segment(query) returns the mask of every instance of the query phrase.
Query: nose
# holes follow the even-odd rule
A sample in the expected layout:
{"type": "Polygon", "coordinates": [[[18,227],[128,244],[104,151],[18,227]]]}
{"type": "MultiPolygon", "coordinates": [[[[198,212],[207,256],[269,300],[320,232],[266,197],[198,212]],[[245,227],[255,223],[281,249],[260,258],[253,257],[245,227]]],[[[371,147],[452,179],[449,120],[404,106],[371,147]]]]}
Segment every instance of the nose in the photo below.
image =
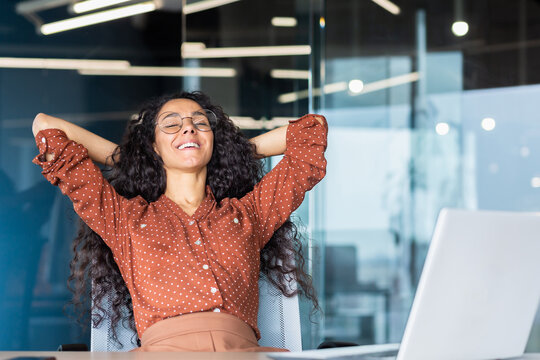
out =
{"type": "Polygon", "coordinates": [[[195,128],[194,130],[193,126],[184,126],[182,130],[182,133],[185,134],[191,133],[195,133],[195,128]]]}
{"type": "Polygon", "coordinates": [[[195,127],[192,121],[188,121],[184,120],[184,122],[181,131],[183,134],[194,133],[195,133],[195,127]]]}

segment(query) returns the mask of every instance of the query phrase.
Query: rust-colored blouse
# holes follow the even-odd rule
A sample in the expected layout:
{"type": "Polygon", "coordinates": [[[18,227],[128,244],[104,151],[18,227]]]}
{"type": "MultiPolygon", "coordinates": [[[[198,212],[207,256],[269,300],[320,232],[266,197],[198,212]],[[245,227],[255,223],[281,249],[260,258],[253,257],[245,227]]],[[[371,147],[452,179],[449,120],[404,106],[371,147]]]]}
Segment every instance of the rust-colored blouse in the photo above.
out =
{"type": "Polygon", "coordinates": [[[33,161],[43,168],[42,174],[72,200],[76,212],[110,247],[131,295],[139,338],[149,326],[163,319],[183,314],[204,311],[224,312],[235,315],[253,328],[258,338],[260,334],[257,328],[258,290],[260,251],[278,228],[302,202],[305,193],[324,177],[326,165],[324,154],[326,148],[327,124],[320,124],[312,114],[290,122],[286,137],[286,149],[283,159],[243,198],[226,198],[217,203],[209,186],[206,190],[206,197],[192,216],[187,215],[178,205],[163,194],[156,202],[149,203],[139,196],[129,199],[118,195],[89,157],[86,148],[70,140],[60,129],[46,129],[35,135],[39,153],[33,161]],[[45,161],[44,153],[54,153],[52,161],[45,161]]]}

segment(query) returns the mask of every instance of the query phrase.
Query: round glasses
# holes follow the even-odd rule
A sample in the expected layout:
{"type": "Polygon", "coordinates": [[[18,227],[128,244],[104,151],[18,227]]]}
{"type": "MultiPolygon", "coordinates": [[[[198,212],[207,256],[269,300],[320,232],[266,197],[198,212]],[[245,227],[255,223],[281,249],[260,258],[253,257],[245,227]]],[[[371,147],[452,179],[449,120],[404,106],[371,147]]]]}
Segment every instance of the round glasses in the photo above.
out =
{"type": "Polygon", "coordinates": [[[183,127],[184,119],[190,118],[193,125],[198,131],[202,131],[204,132],[212,130],[212,126],[217,123],[217,117],[211,110],[203,109],[193,112],[191,116],[185,116],[183,117],[179,114],[175,112],[168,112],[161,115],[157,124],[161,131],[168,134],[174,134],[180,131],[183,127]]]}

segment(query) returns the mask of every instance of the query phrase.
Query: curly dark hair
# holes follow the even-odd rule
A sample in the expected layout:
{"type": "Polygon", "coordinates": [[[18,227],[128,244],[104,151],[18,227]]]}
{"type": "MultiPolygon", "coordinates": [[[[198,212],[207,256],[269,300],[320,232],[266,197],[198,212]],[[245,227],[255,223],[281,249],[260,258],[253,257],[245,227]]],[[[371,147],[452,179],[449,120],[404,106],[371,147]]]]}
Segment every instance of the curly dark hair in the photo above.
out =
{"type": "MultiPolygon", "coordinates": [[[[164,104],[173,99],[189,99],[195,101],[203,108],[211,110],[216,114],[217,123],[213,125],[214,145],[212,156],[207,168],[207,183],[211,188],[217,202],[225,198],[237,198],[247,194],[262,177],[263,173],[261,161],[256,157],[254,145],[242,134],[220,107],[212,104],[208,96],[200,92],[184,92],[151,99],[144,105],[137,118],[130,121],[123,139],[112,157],[113,165],[109,175],[109,181],[119,194],[127,198],[132,198],[140,195],[148,202],[156,201],[166,190],[166,175],[161,157],[154,151],[153,145],[155,138],[155,118],[164,104]]],[[[67,283],[73,294],[72,304],[80,310],[80,318],[84,317],[85,303],[91,300],[90,309],[92,326],[97,327],[106,317],[111,319],[114,340],[118,341],[115,329],[119,322],[135,331],[135,326],[131,298],[111,251],[101,238],[80,220],[79,232],[73,243],[74,256],[70,264],[71,273],[67,283]],[[112,308],[107,310],[100,305],[107,296],[112,308]]],[[[260,272],[287,297],[301,294],[313,302],[314,310],[320,310],[310,275],[304,270],[305,262],[300,235],[294,223],[288,219],[273,235],[271,239],[262,250],[260,256],[261,263],[260,272]],[[294,290],[290,286],[291,280],[296,280],[297,286],[294,290]]]]}

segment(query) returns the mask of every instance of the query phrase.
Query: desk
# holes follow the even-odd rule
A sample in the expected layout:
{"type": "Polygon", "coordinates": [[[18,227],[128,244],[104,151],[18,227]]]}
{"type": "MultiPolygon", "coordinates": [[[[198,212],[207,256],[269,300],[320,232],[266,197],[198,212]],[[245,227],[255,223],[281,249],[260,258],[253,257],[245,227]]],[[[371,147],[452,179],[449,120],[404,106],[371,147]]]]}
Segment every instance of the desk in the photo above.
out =
{"type": "Polygon", "coordinates": [[[17,357],[36,357],[45,356],[54,357],[58,360],[157,360],[215,360],[272,360],[263,353],[229,352],[214,353],[180,352],[135,352],[133,353],[127,352],[39,352],[23,351],[5,352],[0,351],[0,360],[4,360],[17,357]]]}
{"type": "MultiPolygon", "coordinates": [[[[273,360],[263,353],[229,352],[214,353],[178,352],[137,352],[133,353],[127,352],[39,352],[22,351],[7,352],[0,351],[0,360],[5,360],[17,357],[32,357],[47,356],[54,357],[58,360],[157,360],[178,360],[180,359],[197,360],[273,360]]],[[[511,360],[540,360],[540,353],[531,353],[519,358],[514,358],[511,360]]]]}

